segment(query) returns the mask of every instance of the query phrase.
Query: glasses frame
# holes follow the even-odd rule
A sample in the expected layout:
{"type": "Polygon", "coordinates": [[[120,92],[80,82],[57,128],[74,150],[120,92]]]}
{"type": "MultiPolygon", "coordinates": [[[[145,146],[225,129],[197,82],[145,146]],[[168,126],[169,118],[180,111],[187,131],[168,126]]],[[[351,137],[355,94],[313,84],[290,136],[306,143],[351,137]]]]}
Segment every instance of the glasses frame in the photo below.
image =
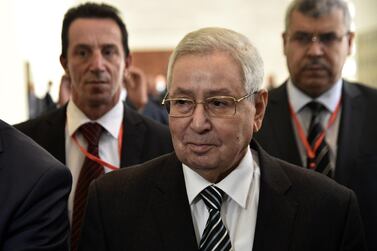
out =
{"type": "Polygon", "coordinates": [[[189,98],[167,98],[169,93],[167,92],[161,103],[163,105],[165,105],[165,107],[170,117],[179,118],[189,117],[193,115],[196,108],[198,104],[203,104],[205,110],[209,117],[215,117],[219,118],[223,117],[225,118],[232,117],[236,114],[237,110],[237,104],[243,100],[244,100],[253,95],[258,93],[260,91],[255,91],[253,92],[245,95],[239,98],[238,98],[231,96],[214,96],[206,98],[202,101],[199,102],[193,99],[189,98]],[[228,98],[233,100],[234,104],[234,111],[232,115],[225,115],[221,116],[211,113],[210,109],[208,109],[208,103],[205,101],[212,99],[216,99],[216,98],[220,99],[224,98],[228,98]],[[192,110],[191,108],[191,111],[184,115],[171,115],[170,112],[170,104],[168,104],[168,102],[173,101],[178,101],[176,100],[181,100],[188,101],[192,102],[194,105],[192,110]]]}
{"type": "Polygon", "coordinates": [[[339,42],[345,37],[349,35],[350,35],[351,31],[347,31],[341,35],[337,35],[334,31],[334,40],[330,42],[327,43],[323,41],[324,39],[320,37],[322,37],[333,33],[329,32],[331,33],[322,33],[314,32],[316,33],[302,32],[298,32],[294,33],[291,35],[287,34],[287,36],[290,42],[292,42],[296,43],[302,47],[307,47],[316,42],[320,45],[322,45],[326,47],[331,47],[335,42],[339,42]],[[293,39],[294,36],[298,34],[296,33],[302,33],[302,35],[310,35],[310,40],[303,42],[305,41],[301,41],[293,39]]]}

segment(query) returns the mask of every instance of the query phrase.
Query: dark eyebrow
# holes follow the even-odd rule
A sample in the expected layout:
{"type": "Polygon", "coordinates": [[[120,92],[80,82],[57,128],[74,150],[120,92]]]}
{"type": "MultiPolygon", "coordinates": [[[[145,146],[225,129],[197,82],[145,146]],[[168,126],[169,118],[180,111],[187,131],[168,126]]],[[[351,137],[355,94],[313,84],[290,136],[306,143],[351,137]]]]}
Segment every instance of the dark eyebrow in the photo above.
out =
{"type": "Polygon", "coordinates": [[[89,49],[92,47],[86,44],[76,44],[74,47],[74,49],[78,49],[76,48],[83,49],[89,49]]]}

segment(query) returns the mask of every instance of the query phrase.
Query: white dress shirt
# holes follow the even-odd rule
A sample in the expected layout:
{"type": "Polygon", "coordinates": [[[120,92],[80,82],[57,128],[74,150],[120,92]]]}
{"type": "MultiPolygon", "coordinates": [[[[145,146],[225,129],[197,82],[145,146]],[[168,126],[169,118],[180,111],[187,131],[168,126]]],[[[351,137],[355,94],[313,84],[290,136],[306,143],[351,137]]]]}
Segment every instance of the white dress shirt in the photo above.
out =
{"type": "MultiPolygon", "coordinates": [[[[308,96],[301,91],[289,80],[287,86],[288,99],[292,108],[296,115],[304,131],[308,133],[311,116],[311,109],[305,106],[312,101],[317,101],[326,107],[326,109],[320,113],[320,119],[323,129],[327,127],[329,119],[336,108],[341,98],[343,81],[340,79],[327,91],[315,99],[308,96]]],[[[327,130],[325,135],[325,139],[330,149],[330,160],[335,169],[336,154],[337,152],[337,141],[340,121],[341,113],[341,108],[339,111],[334,122],[327,130]]],[[[297,127],[292,118],[292,123],[294,126],[296,139],[303,165],[305,166],[307,162],[307,156],[305,148],[299,136],[297,127]]]]}
{"type": "MultiPolygon", "coordinates": [[[[77,183],[82,166],[86,156],[81,152],[79,148],[72,138],[73,134],[75,134],[80,145],[85,149],[87,148],[87,143],[80,132],[77,131],[80,126],[88,122],[97,122],[105,129],[100,138],[99,145],[99,155],[101,159],[117,167],[120,167],[120,159],[118,145],[118,139],[119,133],[123,120],[123,111],[124,109],[122,101],[119,99],[118,103],[108,112],[100,118],[94,121],[92,121],[76,106],[72,100],[70,100],[67,106],[67,121],[65,131],[66,164],[72,173],[72,189],[69,198],[68,205],[68,209],[70,220],[72,219],[73,202],[77,183]]],[[[104,169],[106,173],[112,170],[106,167],[104,169]]]]}
{"type": "MultiPolygon", "coordinates": [[[[252,251],[257,215],[260,185],[260,169],[258,163],[258,156],[256,152],[252,154],[250,148],[240,163],[238,167],[222,180],[215,185],[225,193],[224,199],[221,210],[221,216],[224,223],[228,230],[233,248],[232,250],[239,251],[252,251]]],[[[183,164],[183,170],[188,198],[190,204],[193,222],[198,245],[199,246],[200,240],[204,230],[209,215],[208,210],[204,203],[200,198],[199,194],[203,189],[212,184],[198,174],[187,166],[183,164]]]]}

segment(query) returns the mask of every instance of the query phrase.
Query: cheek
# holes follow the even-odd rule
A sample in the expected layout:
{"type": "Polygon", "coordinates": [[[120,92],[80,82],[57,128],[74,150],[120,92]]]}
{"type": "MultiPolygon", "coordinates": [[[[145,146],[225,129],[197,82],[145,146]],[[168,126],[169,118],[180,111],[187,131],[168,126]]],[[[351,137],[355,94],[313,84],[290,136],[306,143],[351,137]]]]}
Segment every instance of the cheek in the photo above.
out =
{"type": "Polygon", "coordinates": [[[170,131],[174,145],[178,145],[177,146],[182,142],[184,134],[184,128],[182,124],[175,120],[177,119],[174,118],[169,118],[169,125],[170,131]]]}

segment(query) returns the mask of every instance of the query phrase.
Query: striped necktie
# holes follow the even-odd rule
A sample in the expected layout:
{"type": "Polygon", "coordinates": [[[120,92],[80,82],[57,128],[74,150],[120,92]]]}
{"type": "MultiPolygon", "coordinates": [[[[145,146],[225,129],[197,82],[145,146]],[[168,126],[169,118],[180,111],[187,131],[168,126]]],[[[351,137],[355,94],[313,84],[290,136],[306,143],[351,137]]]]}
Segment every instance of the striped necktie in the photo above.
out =
{"type": "Polygon", "coordinates": [[[221,218],[220,212],[223,199],[224,192],[220,189],[213,185],[211,185],[204,189],[200,194],[201,198],[205,204],[209,212],[209,216],[200,242],[199,251],[229,251],[232,247],[230,239],[229,234],[221,218]]]}
{"type": "MultiPolygon", "coordinates": [[[[85,211],[86,201],[88,193],[88,189],[91,181],[103,174],[104,174],[104,168],[98,163],[86,157],[83,164],[79,177],[75,192],[73,207],[72,223],[71,234],[71,251],[75,251],[77,250],[80,233],[83,217],[85,211]]],[[[88,143],[87,151],[91,154],[97,157],[99,156],[99,151],[98,146],[100,137],[103,130],[102,126],[97,123],[87,123],[78,128],[88,143]]]]}
{"type": "Polygon", "coordinates": [[[323,105],[315,101],[310,102],[306,106],[311,109],[312,114],[307,138],[309,144],[314,150],[315,155],[314,158],[307,157],[307,166],[330,177],[334,176],[333,175],[333,170],[332,165],[330,161],[330,150],[329,146],[324,138],[317,147],[315,150],[315,145],[320,135],[323,131],[323,128],[320,122],[320,114],[325,108],[323,105]]]}

